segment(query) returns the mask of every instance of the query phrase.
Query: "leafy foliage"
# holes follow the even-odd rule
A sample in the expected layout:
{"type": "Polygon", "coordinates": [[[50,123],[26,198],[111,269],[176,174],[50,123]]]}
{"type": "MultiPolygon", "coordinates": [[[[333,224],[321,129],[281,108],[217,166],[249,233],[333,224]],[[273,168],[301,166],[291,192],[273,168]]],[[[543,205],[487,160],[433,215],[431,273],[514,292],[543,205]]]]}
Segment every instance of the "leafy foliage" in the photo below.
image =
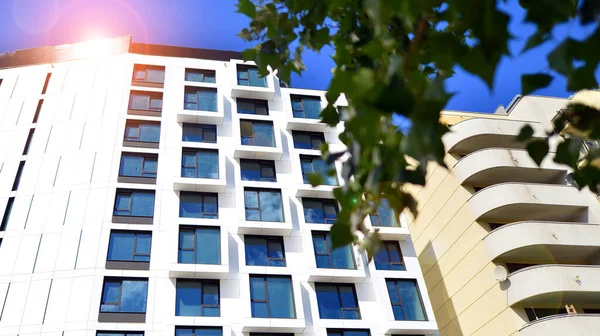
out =
{"type": "MultiPolygon", "coordinates": [[[[509,54],[508,44],[512,37],[508,30],[509,16],[498,8],[499,0],[425,0],[413,1],[378,0],[239,0],[238,10],[252,20],[239,36],[257,44],[243,53],[245,58],[256,61],[261,75],[268,75],[267,65],[276,70],[279,78],[288,83],[292,73],[300,74],[305,68],[301,57],[306,48],[317,51],[328,45],[335,48],[334,60],[336,65],[326,96],[328,104],[321,114],[323,123],[334,125],[341,119],[335,103],[343,92],[351,105],[345,116],[345,129],[339,136],[348,149],[346,153],[329,154],[327,148],[322,149],[325,159],[342,161],[342,175],[348,184],[335,190],[336,198],[342,207],[337,222],[332,229],[332,239],[335,246],[358,242],[357,233],[363,237],[359,244],[372,256],[379,243],[376,232],[370,232],[363,224],[365,217],[375,210],[381,199],[386,199],[398,216],[406,207],[416,215],[416,204],[406,187],[411,184],[424,185],[427,163],[432,160],[443,166],[445,152],[441,138],[448,130],[440,121],[440,113],[452,95],[445,90],[444,82],[457,66],[479,77],[491,88],[499,61],[509,54]],[[391,122],[394,115],[400,115],[411,121],[411,126],[404,134],[391,122]]],[[[595,51],[600,43],[600,30],[597,24],[594,33],[582,41],[566,38],[548,57],[551,74],[527,74],[522,77],[523,92],[528,93],[550,85],[554,72],[568,77],[568,89],[575,90],[597,86],[593,73],[600,59],[600,55],[595,51]]],[[[521,5],[527,12],[525,20],[538,28],[526,43],[525,50],[534,48],[549,40],[552,29],[558,24],[576,20],[586,24],[598,21],[600,13],[598,1],[584,0],[578,8],[579,0],[520,0],[521,5]]],[[[597,189],[589,183],[599,180],[591,164],[580,170],[571,154],[576,146],[570,143],[559,148],[557,162],[568,164],[575,169],[573,177],[579,185],[597,189]]],[[[533,129],[525,128],[517,140],[527,142],[527,150],[539,165],[549,151],[548,140],[532,139],[533,129]]],[[[596,138],[600,133],[597,122],[589,121],[588,125],[596,125],[589,135],[596,138]]],[[[320,184],[322,179],[310,177],[311,184],[320,184]]]]}

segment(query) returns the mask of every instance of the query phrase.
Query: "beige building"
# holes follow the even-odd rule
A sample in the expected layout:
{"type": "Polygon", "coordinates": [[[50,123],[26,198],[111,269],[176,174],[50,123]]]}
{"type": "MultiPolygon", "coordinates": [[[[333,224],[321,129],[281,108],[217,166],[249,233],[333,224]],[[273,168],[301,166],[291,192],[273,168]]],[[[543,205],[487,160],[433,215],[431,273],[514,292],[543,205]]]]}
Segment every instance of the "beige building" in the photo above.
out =
{"type": "MultiPolygon", "coordinates": [[[[442,118],[452,131],[443,138],[448,153],[445,160],[449,169],[431,165],[426,187],[413,190],[419,203],[420,214],[415,220],[407,215],[407,219],[440,332],[443,336],[466,335],[517,335],[521,336],[578,335],[600,335],[600,203],[594,194],[587,189],[580,191],[566,182],[567,167],[555,163],[548,156],[539,168],[528,155],[522,144],[514,141],[514,137],[525,124],[532,125],[535,137],[543,137],[551,127],[551,119],[570,101],[583,98],[599,102],[600,92],[581,92],[570,99],[533,96],[516,97],[506,110],[502,106],[493,114],[466,113],[445,111],[442,118]]],[[[556,147],[556,139],[551,148],[556,147]]]]}

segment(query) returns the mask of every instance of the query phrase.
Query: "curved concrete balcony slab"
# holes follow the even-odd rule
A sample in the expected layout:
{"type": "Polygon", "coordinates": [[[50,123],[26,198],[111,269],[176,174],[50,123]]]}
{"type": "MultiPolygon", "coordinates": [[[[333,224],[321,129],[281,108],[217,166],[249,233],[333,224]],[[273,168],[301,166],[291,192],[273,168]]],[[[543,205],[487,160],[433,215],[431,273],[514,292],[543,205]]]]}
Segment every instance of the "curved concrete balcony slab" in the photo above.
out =
{"type": "Polygon", "coordinates": [[[596,303],[600,301],[600,266],[584,265],[538,265],[525,268],[510,274],[508,278],[507,298],[507,302],[509,306],[521,303],[529,305],[567,303],[570,304],[579,304],[596,303]]]}
{"type": "Polygon", "coordinates": [[[579,195],[580,191],[573,187],[567,186],[536,184],[512,183],[502,183],[482,189],[470,198],[467,203],[475,220],[482,220],[503,223],[528,220],[581,221],[587,221],[587,206],[584,198],[579,195]]]}
{"type": "Polygon", "coordinates": [[[600,314],[561,314],[540,319],[532,322],[522,327],[519,331],[519,336],[553,336],[576,335],[596,335],[600,329],[600,314]]]}
{"type": "Polygon", "coordinates": [[[450,128],[450,132],[443,136],[443,141],[448,152],[463,154],[470,153],[481,149],[493,147],[510,148],[524,148],[524,144],[519,142],[514,141],[514,137],[519,134],[522,127],[528,124],[534,129],[534,137],[544,138],[546,135],[542,123],[511,120],[480,118],[472,118],[460,122],[454,125],[450,128]]]}
{"type": "Polygon", "coordinates": [[[483,187],[506,182],[524,182],[535,183],[564,184],[565,178],[567,172],[564,166],[560,166],[552,161],[549,155],[542,163],[541,168],[532,160],[526,150],[516,149],[494,148],[488,148],[473,152],[459,160],[452,169],[460,183],[483,187]]]}
{"type": "Polygon", "coordinates": [[[483,240],[491,260],[499,258],[507,260],[526,260],[530,262],[550,262],[574,260],[586,260],[600,251],[600,224],[593,224],[557,222],[526,221],[506,224],[490,232],[483,240]]]}

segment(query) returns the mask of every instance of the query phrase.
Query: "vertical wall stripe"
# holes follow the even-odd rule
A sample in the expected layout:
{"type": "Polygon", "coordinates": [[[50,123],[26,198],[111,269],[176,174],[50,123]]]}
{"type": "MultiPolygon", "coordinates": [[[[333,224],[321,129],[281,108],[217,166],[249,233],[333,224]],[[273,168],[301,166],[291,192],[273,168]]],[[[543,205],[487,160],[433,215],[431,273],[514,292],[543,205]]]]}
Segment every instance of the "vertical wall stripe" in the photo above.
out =
{"type": "Polygon", "coordinates": [[[43,234],[41,234],[40,237],[38,244],[38,246],[36,254],[32,271],[33,274],[35,271],[36,266],[39,253],[40,247],[41,247],[41,243],[43,236],[43,234]]]}
{"type": "Polygon", "coordinates": [[[0,312],[0,320],[1,322],[2,318],[5,307],[9,293],[10,289],[11,283],[9,283],[7,289],[6,293],[2,307],[2,310],[0,312]]]}
{"type": "Polygon", "coordinates": [[[21,116],[24,105],[25,102],[23,100],[21,107],[19,111],[18,117],[16,121],[15,125],[18,125],[20,119],[20,115],[21,116]]]}
{"type": "Polygon", "coordinates": [[[94,154],[93,164],[89,182],[91,183],[92,181],[93,176],[95,168],[95,164],[97,153],[96,151],[94,154]]]}
{"type": "Polygon", "coordinates": [[[78,149],[81,149],[83,137],[84,137],[85,131],[87,124],[87,123],[88,122],[84,121],[83,129],[81,134],[80,141],[78,149]]]}
{"type": "Polygon", "coordinates": [[[30,202],[30,203],[27,214],[24,227],[23,229],[25,230],[27,226],[28,219],[30,214],[30,212],[35,195],[32,195],[30,202]]]}
{"type": "Polygon", "coordinates": [[[46,153],[49,142],[53,128],[53,126],[50,126],[50,130],[49,133],[45,147],[44,153],[46,153]]]}
{"type": "Polygon", "coordinates": [[[51,280],[48,292],[45,308],[43,316],[42,324],[46,323],[45,322],[45,319],[47,311],[49,300],[52,287],[53,281],[53,279],[51,279],[51,280]]]}
{"type": "Polygon", "coordinates": [[[101,116],[105,115],[104,114],[104,112],[106,105],[108,93],[109,92],[105,92],[104,97],[104,101],[103,103],[101,116]]]}
{"type": "Polygon", "coordinates": [[[59,172],[62,158],[62,155],[61,157],[60,155],[59,160],[55,174],[53,183],[53,187],[55,187],[55,185],[58,173],[59,172]]]}
{"type": "Polygon", "coordinates": [[[17,78],[14,85],[9,98],[12,99],[13,95],[18,83],[20,77],[17,77],[17,78]]]}
{"type": "Polygon", "coordinates": [[[65,83],[67,79],[68,74],[68,70],[66,70],[64,76],[63,81],[62,79],[61,91],[60,89],[61,93],[63,92],[65,83]]]}
{"type": "Polygon", "coordinates": [[[69,119],[71,119],[73,110],[74,110],[75,100],[76,102],[77,95],[75,95],[73,100],[72,105],[70,110],[69,119]]]}
{"type": "Polygon", "coordinates": [[[74,267],[75,270],[76,268],[77,263],[78,259],[78,256],[80,248],[81,241],[83,230],[82,231],[81,229],[80,234],[77,250],[75,262],[74,267]]]}
{"type": "Polygon", "coordinates": [[[71,195],[71,191],[69,191],[69,193],[67,203],[65,210],[65,211],[63,219],[63,227],[65,224],[67,215],[69,207],[70,199],[71,195]]]}

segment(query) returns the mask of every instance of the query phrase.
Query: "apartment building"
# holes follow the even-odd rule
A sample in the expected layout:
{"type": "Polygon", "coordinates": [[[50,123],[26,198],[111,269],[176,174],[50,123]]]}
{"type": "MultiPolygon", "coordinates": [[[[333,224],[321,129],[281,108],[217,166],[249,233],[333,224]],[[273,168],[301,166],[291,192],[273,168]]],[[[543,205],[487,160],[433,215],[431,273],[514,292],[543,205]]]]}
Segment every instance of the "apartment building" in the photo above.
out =
{"type": "MultiPolygon", "coordinates": [[[[425,188],[412,189],[419,203],[420,215],[415,219],[407,219],[441,335],[448,336],[460,335],[505,336],[600,335],[600,204],[596,196],[587,189],[579,191],[567,179],[567,167],[552,162],[553,152],[538,168],[521,144],[513,140],[526,123],[532,126],[535,138],[545,136],[552,128],[551,120],[561,112],[570,101],[583,101],[597,105],[600,100],[600,91],[580,92],[568,99],[533,96],[517,97],[506,110],[501,107],[493,114],[466,113],[445,111],[441,119],[449,125],[451,132],[443,137],[447,152],[445,160],[449,169],[431,164],[425,188]]],[[[597,141],[585,141],[581,156],[585,156],[589,148],[600,146],[597,141]]],[[[550,146],[552,153],[560,139],[555,139],[550,146]]],[[[565,137],[572,131],[567,127],[565,137]]]]}
{"type": "Polygon", "coordinates": [[[324,336],[433,335],[438,327],[406,221],[396,221],[385,204],[367,220],[369,226],[380,227],[385,246],[371,263],[354,247],[331,250],[329,231],[339,208],[333,197],[333,188],[344,183],[340,176],[326,176],[326,185],[312,188],[305,177],[310,173],[331,170],[320,157],[320,145],[326,141],[334,151],[344,147],[336,137],[344,125],[329,127],[318,120],[320,110],[325,104],[324,92],[283,87],[273,74],[261,79],[253,66],[242,61],[240,53],[134,43],[127,37],[26,50],[0,55],[0,335],[89,336],[228,335],[315,335],[324,336]]]}

